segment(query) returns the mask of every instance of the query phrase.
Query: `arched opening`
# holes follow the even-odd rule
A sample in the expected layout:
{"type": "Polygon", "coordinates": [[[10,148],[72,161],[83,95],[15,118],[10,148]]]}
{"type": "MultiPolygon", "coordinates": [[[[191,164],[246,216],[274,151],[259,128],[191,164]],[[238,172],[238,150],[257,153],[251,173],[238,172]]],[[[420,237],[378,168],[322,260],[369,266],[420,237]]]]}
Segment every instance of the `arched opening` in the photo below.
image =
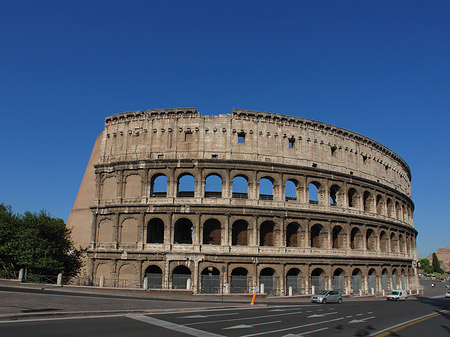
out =
{"type": "Polygon", "coordinates": [[[398,284],[397,271],[394,269],[392,272],[392,290],[398,289],[398,284]]]}
{"type": "Polygon", "coordinates": [[[317,204],[319,203],[319,199],[318,195],[320,186],[320,183],[316,182],[312,182],[308,184],[309,199],[309,203],[312,204],[317,204]]]}
{"type": "Polygon", "coordinates": [[[195,180],[194,176],[188,173],[187,173],[180,175],[178,179],[177,190],[177,197],[183,197],[187,198],[190,197],[194,197],[195,191],[195,180]]]}
{"type": "Polygon", "coordinates": [[[315,224],[311,229],[311,241],[310,243],[312,248],[321,248],[322,246],[323,239],[322,236],[323,226],[319,224],[315,224]]]}
{"type": "Polygon", "coordinates": [[[363,195],[363,205],[364,211],[371,212],[372,212],[372,197],[370,193],[371,192],[365,191],[363,195]]]}
{"type": "Polygon", "coordinates": [[[400,282],[400,284],[401,288],[399,289],[407,289],[406,278],[405,274],[405,270],[403,268],[401,271],[400,282]]]}
{"type": "Polygon", "coordinates": [[[192,244],[193,232],[193,226],[192,222],[188,219],[184,218],[180,218],[182,219],[177,220],[174,227],[174,243],[179,244],[192,244]]]}
{"type": "Polygon", "coordinates": [[[277,290],[277,278],[276,278],[274,269],[270,268],[265,268],[261,270],[260,275],[260,285],[264,284],[264,293],[273,295],[276,294],[277,290]]]}
{"type": "Polygon", "coordinates": [[[290,287],[291,289],[292,287],[292,293],[293,295],[297,295],[301,294],[301,287],[302,289],[301,280],[301,274],[299,269],[297,268],[292,268],[287,272],[286,277],[286,285],[288,292],[290,287]]]}
{"type": "Polygon", "coordinates": [[[344,247],[344,243],[345,235],[343,228],[340,226],[338,225],[333,227],[332,238],[332,248],[339,249],[343,248],[344,247]]]}
{"type": "Polygon", "coordinates": [[[220,273],[218,269],[214,267],[210,266],[205,268],[204,268],[202,272],[201,273],[201,289],[202,293],[220,293],[220,273]]]}
{"type": "Polygon", "coordinates": [[[355,208],[359,207],[358,206],[357,199],[357,192],[354,188],[350,188],[348,192],[348,207],[355,208]]]}
{"type": "Polygon", "coordinates": [[[147,229],[147,238],[146,242],[149,243],[158,243],[160,244],[164,242],[164,223],[161,219],[157,218],[153,218],[148,222],[147,229]]]}
{"type": "Polygon", "coordinates": [[[338,193],[340,189],[341,188],[337,185],[332,185],[330,188],[330,206],[338,206],[338,193]]]}
{"type": "Polygon", "coordinates": [[[232,245],[238,245],[247,246],[248,244],[248,225],[247,221],[243,220],[238,220],[233,223],[232,228],[232,245]]]}
{"type": "Polygon", "coordinates": [[[376,210],[377,214],[382,214],[382,211],[383,199],[381,195],[377,195],[376,200],[376,210]]]}
{"type": "Polygon", "coordinates": [[[386,268],[382,270],[381,280],[382,290],[385,290],[383,291],[388,292],[389,290],[389,281],[388,283],[389,274],[386,268]]]}
{"type": "Polygon", "coordinates": [[[404,237],[401,233],[399,236],[399,249],[400,253],[405,253],[405,242],[404,237]]]}
{"type": "Polygon", "coordinates": [[[380,251],[383,252],[388,252],[388,238],[385,231],[381,231],[380,236],[380,251]]]}
{"type": "Polygon", "coordinates": [[[157,174],[152,177],[150,186],[150,196],[153,197],[166,197],[167,195],[167,178],[165,175],[161,174],[157,174]]]}
{"type": "Polygon", "coordinates": [[[353,270],[352,275],[352,288],[355,294],[361,294],[362,284],[362,273],[360,269],[357,268],[353,270]]]}
{"type": "Polygon", "coordinates": [[[396,216],[397,219],[401,219],[402,212],[401,207],[399,203],[400,202],[396,202],[395,204],[396,216]]]}
{"type": "Polygon", "coordinates": [[[376,250],[376,238],[375,233],[372,229],[368,229],[366,233],[366,244],[367,250],[371,250],[372,251],[376,250]]]}
{"type": "Polygon", "coordinates": [[[338,268],[333,272],[333,290],[338,290],[344,293],[345,289],[345,274],[343,270],[344,269],[338,268]]]}
{"type": "Polygon", "coordinates": [[[145,270],[144,277],[147,278],[148,282],[148,288],[151,289],[161,289],[162,287],[162,271],[160,267],[156,265],[149,265],[145,270]]]}
{"type": "Polygon", "coordinates": [[[398,240],[395,234],[393,232],[390,237],[391,251],[391,252],[396,253],[398,253],[398,240]]]}
{"type": "Polygon", "coordinates": [[[286,229],[286,246],[289,247],[300,247],[300,225],[297,223],[289,223],[286,229]]]}
{"type": "Polygon", "coordinates": [[[295,180],[290,180],[287,180],[285,184],[285,201],[296,200],[297,200],[297,188],[298,182],[295,180]]]}
{"type": "Polygon", "coordinates": [[[220,222],[216,219],[209,219],[204,223],[203,230],[203,244],[218,245],[222,244],[221,243],[221,226],[220,222]]]}
{"type": "Polygon", "coordinates": [[[216,174],[211,174],[207,176],[205,183],[205,197],[210,198],[221,198],[222,196],[222,180],[220,176],[216,174]]]}
{"type": "Polygon", "coordinates": [[[354,227],[353,227],[351,231],[350,240],[350,248],[353,249],[361,250],[362,248],[362,244],[363,244],[361,231],[358,228],[354,227]]]}
{"type": "Polygon", "coordinates": [[[392,202],[390,198],[388,198],[386,203],[387,209],[387,213],[389,217],[393,217],[394,213],[393,203],[392,202]]]}
{"type": "Polygon", "coordinates": [[[270,221],[266,221],[261,224],[260,231],[260,246],[274,246],[274,229],[275,225],[274,222],[270,221]]]}
{"type": "Polygon", "coordinates": [[[373,268],[369,270],[368,277],[368,287],[370,292],[375,294],[378,290],[377,287],[376,276],[376,272],[373,268]]]}
{"type": "Polygon", "coordinates": [[[188,282],[191,278],[191,272],[189,268],[185,266],[178,266],[173,270],[172,277],[172,289],[188,289],[188,282]]]}
{"type": "Polygon", "coordinates": [[[322,268],[317,268],[312,271],[311,276],[311,287],[314,287],[314,292],[317,293],[324,291],[326,287],[325,286],[325,273],[322,268]]]}
{"type": "Polygon", "coordinates": [[[248,281],[248,273],[247,269],[240,267],[233,269],[231,274],[230,291],[232,293],[247,293],[249,292],[248,281]]]}
{"type": "Polygon", "coordinates": [[[262,200],[273,200],[273,181],[272,183],[271,179],[265,178],[261,178],[259,184],[259,199],[262,200]]]}
{"type": "Polygon", "coordinates": [[[239,175],[233,178],[232,187],[232,198],[241,199],[248,199],[248,181],[247,177],[239,175]]]}

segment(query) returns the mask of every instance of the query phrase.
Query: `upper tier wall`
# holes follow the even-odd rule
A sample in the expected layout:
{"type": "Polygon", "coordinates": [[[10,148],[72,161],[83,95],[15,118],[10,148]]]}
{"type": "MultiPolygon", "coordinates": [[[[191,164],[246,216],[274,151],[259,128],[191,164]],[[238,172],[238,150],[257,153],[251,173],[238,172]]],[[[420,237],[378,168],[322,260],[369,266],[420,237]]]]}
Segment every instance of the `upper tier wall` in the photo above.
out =
{"type": "Polygon", "coordinates": [[[411,196],[411,175],[409,167],[404,160],[392,151],[371,139],[344,129],[320,122],[294,117],[268,113],[234,109],[232,114],[202,116],[193,108],[180,108],[129,112],[106,117],[99,163],[106,163],[129,160],[162,159],[212,159],[258,161],[317,168],[371,180],[383,184],[411,196]]]}

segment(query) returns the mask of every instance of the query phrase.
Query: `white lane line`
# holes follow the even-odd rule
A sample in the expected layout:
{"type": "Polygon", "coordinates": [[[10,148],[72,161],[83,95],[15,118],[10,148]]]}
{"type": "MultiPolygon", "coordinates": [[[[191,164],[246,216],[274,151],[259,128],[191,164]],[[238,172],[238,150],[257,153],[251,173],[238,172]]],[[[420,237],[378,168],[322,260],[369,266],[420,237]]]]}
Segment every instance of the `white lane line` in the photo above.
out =
{"type": "Polygon", "coordinates": [[[363,314],[362,313],[358,313],[358,314],[355,315],[357,316],[362,316],[363,314]]]}
{"type": "Polygon", "coordinates": [[[327,328],[322,328],[314,330],[308,331],[298,334],[291,334],[285,335],[282,337],[300,337],[305,335],[310,334],[321,331],[329,329],[329,328],[325,327],[327,328]]]}
{"type": "Polygon", "coordinates": [[[123,314],[115,314],[113,315],[100,315],[86,316],[80,315],[82,316],[66,317],[62,317],[44,318],[24,319],[16,320],[4,321],[0,321],[0,324],[16,323],[16,324],[20,323],[33,322],[47,321],[64,320],[88,319],[102,318],[119,317],[125,317],[125,315],[123,314]]]}
{"type": "Polygon", "coordinates": [[[339,318],[323,321],[312,323],[297,326],[280,329],[251,334],[240,336],[243,337],[247,337],[258,336],[262,335],[275,333],[287,331],[306,327],[333,322],[338,321],[345,319],[346,318],[342,317],[340,318],[339,318]]]}
{"type": "Polygon", "coordinates": [[[354,319],[348,322],[350,324],[359,323],[366,322],[368,320],[375,318],[375,316],[370,316],[372,317],[368,317],[363,319],[354,319]]]}
{"type": "Polygon", "coordinates": [[[249,317],[230,319],[211,321],[207,321],[190,323],[186,324],[188,326],[206,324],[220,323],[233,321],[254,320],[263,318],[267,318],[279,316],[284,316],[289,315],[300,314],[304,312],[300,311],[299,312],[283,313],[272,315],[264,315],[253,317],[249,317]]]}
{"type": "Polygon", "coordinates": [[[253,324],[242,324],[229,327],[223,328],[222,329],[222,330],[237,329],[247,328],[251,328],[255,326],[265,325],[279,323],[283,321],[274,321],[272,322],[268,322],[253,324]]]}
{"type": "Polygon", "coordinates": [[[200,330],[193,328],[187,327],[183,325],[180,325],[150,317],[143,315],[127,315],[126,317],[149,324],[161,327],[170,330],[175,331],[186,334],[199,337],[224,337],[220,335],[200,330]]]}
{"type": "Polygon", "coordinates": [[[179,317],[177,318],[205,318],[209,317],[226,316],[231,316],[240,314],[238,313],[223,313],[225,314],[221,314],[205,315],[201,315],[199,314],[195,315],[191,315],[179,317]]]}
{"type": "Polygon", "coordinates": [[[339,312],[329,312],[331,313],[315,314],[307,316],[307,318],[313,318],[322,317],[333,314],[337,314],[339,312]]]}

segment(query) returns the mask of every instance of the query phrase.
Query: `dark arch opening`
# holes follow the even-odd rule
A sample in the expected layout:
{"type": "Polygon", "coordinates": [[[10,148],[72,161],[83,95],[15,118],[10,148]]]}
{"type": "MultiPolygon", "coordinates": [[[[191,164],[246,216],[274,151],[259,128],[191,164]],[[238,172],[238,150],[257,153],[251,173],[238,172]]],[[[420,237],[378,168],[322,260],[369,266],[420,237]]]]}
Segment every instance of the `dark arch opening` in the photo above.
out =
{"type": "Polygon", "coordinates": [[[204,223],[203,230],[203,244],[220,245],[221,243],[221,226],[220,222],[216,219],[209,219],[204,223]]]}
{"type": "Polygon", "coordinates": [[[161,219],[157,218],[153,218],[148,222],[147,231],[147,243],[163,243],[164,239],[164,223],[161,219]]]}
{"type": "Polygon", "coordinates": [[[192,244],[193,230],[193,225],[192,223],[189,219],[183,218],[176,221],[174,231],[174,242],[180,244],[192,244]]]}

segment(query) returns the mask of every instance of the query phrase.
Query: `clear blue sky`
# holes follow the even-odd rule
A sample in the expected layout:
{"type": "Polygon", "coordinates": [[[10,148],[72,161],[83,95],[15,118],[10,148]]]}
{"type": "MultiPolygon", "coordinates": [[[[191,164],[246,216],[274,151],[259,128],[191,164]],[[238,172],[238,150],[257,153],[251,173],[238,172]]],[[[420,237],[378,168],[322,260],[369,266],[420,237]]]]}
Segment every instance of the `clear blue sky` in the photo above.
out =
{"type": "Polygon", "coordinates": [[[94,141],[103,128],[104,118],[115,113],[142,109],[180,107],[197,107],[201,114],[230,113],[234,107],[298,116],[330,123],[370,137],[390,148],[404,158],[411,167],[415,224],[419,232],[418,243],[419,256],[423,257],[440,247],[450,247],[450,179],[450,1],[444,1],[88,1],[2,1],[0,16],[0,57],[1,165],[0,202],[11,205],[16,212],[46,210],[55,216],[67,219],[74,202],[94,141]]]}

